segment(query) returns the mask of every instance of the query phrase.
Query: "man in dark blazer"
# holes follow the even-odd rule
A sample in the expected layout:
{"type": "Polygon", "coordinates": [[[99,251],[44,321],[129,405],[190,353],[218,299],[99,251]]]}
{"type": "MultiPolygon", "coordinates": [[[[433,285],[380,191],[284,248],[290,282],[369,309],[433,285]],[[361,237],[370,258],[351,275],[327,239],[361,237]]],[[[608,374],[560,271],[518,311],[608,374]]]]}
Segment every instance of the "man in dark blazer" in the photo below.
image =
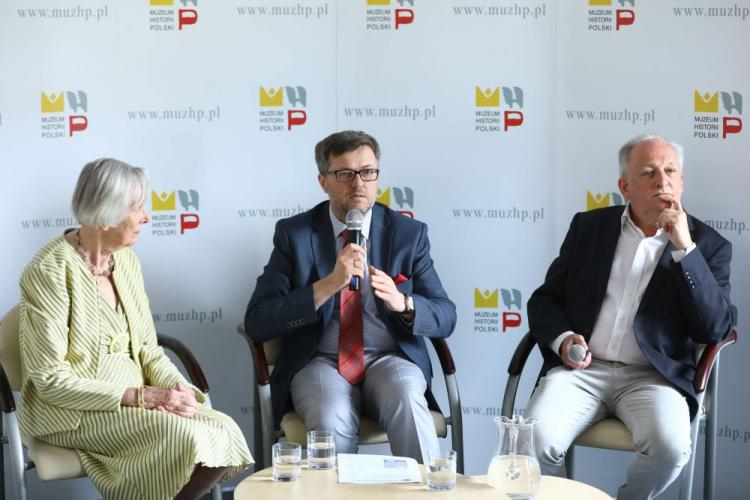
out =
{"type": "Polygon", "coordinates": [[[333,430],[337,452],[350,453],[357,451],[360,413],[373,417],[388,434],[393,454],[423,460],[426,452],[439,446],[429,407],[435,403],[429,390],[432,372],[424,337],[446,338],[452,333],[456,320],[455,306],[446,295],[431,260],[426,225],[376,203],[380,150],[375,138],[362,132],[346,131],[333,134],[316,145],[315,153],[319,171],[318,181],[329,199],[306,212],[276,223],[273,251],[250,300],[245,317],[245,330],[254,341],[263,342],[280,336],[283,345],[270,381],[276,426],[287,409],[294,407],[310,429],[333,430]],[[364,215],[362,234],[366,239],[361,245],[347,242],[343,234],[347,213],[354,208],[364,215]],[[350,292],[348,286],[353,275],[361,280],[360,292],[350,292]]]}
{"type": "Polygon", "coordinates": [[[575,215],[558,256],[550,266],[544,284],[534,292],[528,303],[530,330],[541,349],[544,361],[539,383],[527,407],[527,415],[538,418],[535,440],[543,474],[564,476],[564,454],[574,439],[594,422],[615,414],[633,433],[637,453],[618,492],[618,499],[647,499],[660,494],[679,474],[691,452],[690,423],[698,408],[692,381],[696,365],[695,344],[721,341],[731,330],[734,321],[729,284],[731,244],[706,224],[687,214],[682,208],[683,174],[683,148],[656,136],[638,136],[620,149],[620,191],[628,202],[625,207],[610,207],[575,215]],[[582,360],[571,359],[568,354],[575,343],[586,353],[582,360]]]}

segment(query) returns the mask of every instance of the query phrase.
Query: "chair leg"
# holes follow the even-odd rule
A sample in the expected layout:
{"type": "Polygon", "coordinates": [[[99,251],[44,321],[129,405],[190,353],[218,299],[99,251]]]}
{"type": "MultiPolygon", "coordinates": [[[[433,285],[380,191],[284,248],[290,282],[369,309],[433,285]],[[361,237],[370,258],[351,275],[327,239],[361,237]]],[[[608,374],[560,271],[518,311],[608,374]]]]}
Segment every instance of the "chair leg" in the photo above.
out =
{"type": "Polygon", "coordinates": [[[17,500],[26,500],[27,496],[25,478],[25,462],[23,454],[23,447],[20,440],[20,432],[15,413],[3,413],[3,428],[6,429],[12,465],[13,483],[17,500]]]}
{"type": "Polygon", "coordinates": [[[704,500],[714,500],[715,496],[716,450],[716,438],[718,434],[718,388],[719,358],[717,357],[715,361],[709,381],[707,392],[708,403],[706,419],[704,477],[704,500]]]}
{"type": "Polygon", "coordinates": [[[510,418],[513,416],[514,410],[514,405],[518,387],[520,380],[520,375],[509,375],[506,386],[502,403],[501,415],[510,418]]]}
{"type": "Polygon", "coordinates": [[[4,419],[0,418],[0,482],[0,500],[5,500],[5,459],[5,449],[6,437],[4,431],[4,425],[3,420],[4,419]]]}
{"type": "Polygon", "coordinates": [[[258,386],[259,396],[259,401],[258,405],[260,408],[261,416],[260,420],[261,424],[262,439],[263,461],[264,468],[271,466],[272,462],[271,450],[272,446],[275,441],[275,432],[273,422],[273,415],[271,405],[270,385],[258,386]],[[265,401],[261,403],[264,399],[265,401]]]}
{"type": "Polygon", "coordinates": [[[458,454],[457,471],[460,474],[464,474],[464,466],[465,462],[463,442],[463,436],[462,427],[459,417],[459,422],[458,424],[454,422],[451,427],[452,444],[453,448],[458,454]]]}
{"type": "Polygon", "coordinates": [[[700,426],[701,416],[697,415],[691,425],[691,434],[692,450],[688,461],[681,472],[680,477],[680,483],[679,500],[690,500],[692,496],[692,491],[694,475],[695,457],[697,449],[697,442],[700,426]]]}
{"type": "Polygon", "coordinates": [[[212,500],[223,500],[223,497],[221,488],[220,483],[218,483],[211,489],[212,500]]]}
{"type": "Polygon", "coordinates": [[[462,411],[461,406],[460,396],[455,375],[446,375],[445,379],[450,407],[450,416],[452,448],[456,451],[458,456],[457,463],[457,472],[463,475],[464,471],[465,456],[464,458],[462,411]]]}
{"type": "Polygon", "coordinates": [[[254,442],[253,457],[256,462],[254,467],[255,473],[266,467],[265,460],[265,446],[261,418],[260,399],[257,387],[257,383],[254,383],[253,399],[252,403],[253,407],[252,415],[253,419],[253,444],[254,442]]]}
{"type": "Polygon", "coordinates": [[[565,459],[565,464],[567,476],[570,479],[574,479],[575,447],[575,445],[571,445],[566,454],[565,459]]]}

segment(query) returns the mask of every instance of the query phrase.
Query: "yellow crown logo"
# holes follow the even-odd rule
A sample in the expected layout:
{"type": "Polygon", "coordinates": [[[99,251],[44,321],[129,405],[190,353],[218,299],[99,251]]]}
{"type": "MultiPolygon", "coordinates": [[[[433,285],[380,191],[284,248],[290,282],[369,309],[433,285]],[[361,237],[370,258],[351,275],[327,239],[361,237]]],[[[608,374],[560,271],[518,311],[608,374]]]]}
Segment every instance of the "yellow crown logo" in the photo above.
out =
{"type": "Polygon", "coordinates": [[[260,107],[275,106],[283,106],[283,87],[281,86],[274,92],[274,88],[271,88],[267,91],[261,86],[259,91],[260,95],[260,107]]]}
{"type": "Polygon", "coordinates": [[[500,98],[499,87],[497,87],[493,90],[489,88],[485,89],[482,89],[478,86],[476,86],[475,95],[475,105],[478,107],[500,107],[500,98]]]}
{"type": "Polygon", "coordinates": [[[599,193],[594,194],[587,190],[586,203],[586,207],[587,211],[610,206],[610,192],[603,195],[599,193]]]}
{"type": "Polygon", "coordinates": [[[41,92],[41,109],[42,113],[60,113],[64,112],[64,92],[59,92],[56,98],[54,93],[50,93],[48,97],[45,92],[41,92]]]}
{"type": "Polygon", "coordinates": [[[175,191],[172,191],[169,195],[166,193],[157,194],[155,191],[152,191],[152,211],[172,211],[176,209],[175,191]]]}
{"type": "Polygon", "coordinates": [[[699,91],[694,91],[694,112],[714,113],[718,113],[718,97],[719,93],[715,92],[712,97],[707,91],[702,97],[699,91]]]}
{"type": "Polygon", "coordinates": [[[378,202],[385,205],[390,207],[391,199],[390,197],[391,193],[391,188],[389,187],[384,190],[378,189],[378,194],[376,200],[378,202]]]}
{"type": "Polygon", "coordinates": [[[174,0],[150,0],[149,2],[150,6],[170,6],[174,5],[174,0]]]}
{"type": "Polygon", "coordinates": [[[479,288],[475,288],[474,293],[474,299],[475,307],[480,308],[498,308],[499,304],[498,293],[497,287],[492,293],[488,290],[481,292],[479,288]]]}
{"type": "Polygon", "coordinates": [[[390,5],[390,0],[367,0],[367,5],[390,5]]]}
{"type": "Polygon", "coordinates": [[[612,0],[589,0],[589,5],[592,6],[609,6],[612,4],[612,0]]]}

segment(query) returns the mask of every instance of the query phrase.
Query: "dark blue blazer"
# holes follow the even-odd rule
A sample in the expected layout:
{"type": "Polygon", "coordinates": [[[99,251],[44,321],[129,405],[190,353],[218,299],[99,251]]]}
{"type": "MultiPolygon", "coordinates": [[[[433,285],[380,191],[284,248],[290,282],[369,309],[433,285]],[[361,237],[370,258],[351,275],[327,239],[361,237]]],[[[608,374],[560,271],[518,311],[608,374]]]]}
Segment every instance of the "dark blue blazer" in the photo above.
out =
{"type": "MultiPolygon", "coordinates": [[[[338,293],[315,311],[312,284],[332,272],[336,257],[335,240],[329,214],[329,202],[325,201],[307,212],[279,221],[276,225],[271,256],[257,283],[245,315],[245,330],[253,341],[262,342],[281,336],[282,347],[271,377],[271,388],[275,422],[277,426],[289,404],[289,387],[292,378],[315,353],[324,331],[334,313],[334,300],[338,300],[338,293]]],[[[373,207],[368,249],[370,263],[393,278],[400,274],[408,279],[397,285],[398,290],[413,295],[416,315],[412,326],[407,326],[401,321],[398,314],[388,310],[382,300],[376,298],[377,307],[403,353],[422,370],[429,387],[433,375],[424,337],[446,338],[452,333],[456,322],[455,306],[444,290],[432,263],[426,225],[397,213],[383,205],[376,203],[373,207]]],[[[428,401],[434,406],[434,399],[428,389],[428,401]]]]}
{"type": "MultiPolygon", "coordinates": [[[[634,321],[635,336],[640,349],[653,366],[686,397],[692,419],[699,409],[692,383],[696,367],[695,343],[713,343],[721,340],[733,329],[735,311],[730,301],[730,264],[732,253],[731,244],[706,224],[688,215],[688,224],[691,236],[697,247],[677,264],[670,255],[674,248],[670,240],[663,252],[643,296],[634,321]]],[[[543,285],[534,292],[528,301],[528,315],[531,334],[540,346],[544,360],[540,378],[550,369],[562,364],[561,358],[548,347],[559,334],[571,330],[584,336],[588,342],[602,305],[621,228],[621,216],[625,207],[616,206],[575,214],[558,256],[550,266],[543,285]]]]}

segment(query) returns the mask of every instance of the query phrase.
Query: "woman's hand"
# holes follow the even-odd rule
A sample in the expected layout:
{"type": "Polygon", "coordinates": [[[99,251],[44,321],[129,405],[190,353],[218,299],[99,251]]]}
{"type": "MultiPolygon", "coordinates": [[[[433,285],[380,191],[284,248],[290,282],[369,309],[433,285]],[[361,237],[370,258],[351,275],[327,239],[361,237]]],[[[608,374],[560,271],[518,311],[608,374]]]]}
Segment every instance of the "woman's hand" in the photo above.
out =
{"type": "MultiPolygon", "coordinates": [[[[173,414],[187,418],[192,418],[197,412],[200,406],[195,396],[193,389],[177,383],[174,388],[164,388],[148,386],[143,386],[143,404],[145,409],[155,410],[173,414]]],[[[138,407],[137,394],[138,388],[130,388],[123,394],[122,403],[125,406],[138,407]]]]}
{"type": "Polygon", "coordinates": [[[154,409],[187,418],[192,418],[197,412],[200,404],[195,397],[194,391],[190,388],[177,383],[173,389],[145,386],[143,395],[144,407],[148,409],[154,409]]]}

